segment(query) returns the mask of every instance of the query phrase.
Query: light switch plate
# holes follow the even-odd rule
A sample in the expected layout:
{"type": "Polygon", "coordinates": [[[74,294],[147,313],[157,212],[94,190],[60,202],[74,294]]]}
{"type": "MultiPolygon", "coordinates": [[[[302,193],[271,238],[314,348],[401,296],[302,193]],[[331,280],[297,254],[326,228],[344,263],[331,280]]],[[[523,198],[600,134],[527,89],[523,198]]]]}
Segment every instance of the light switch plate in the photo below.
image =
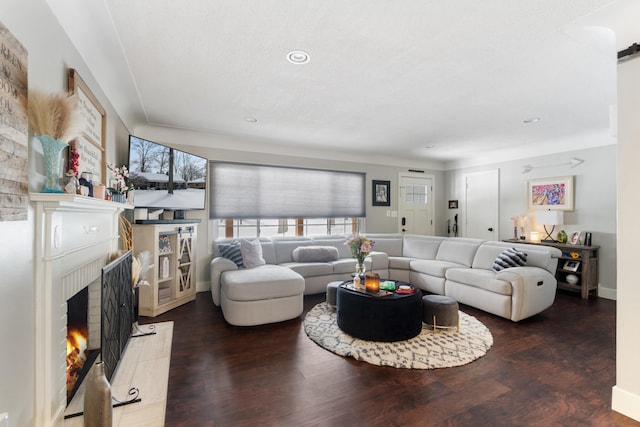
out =
{"type": "Polygon", "coordinates": [[[0,416],[0,427],[9,427],[9,414],[7,413],[1,413],[0,416]]]}

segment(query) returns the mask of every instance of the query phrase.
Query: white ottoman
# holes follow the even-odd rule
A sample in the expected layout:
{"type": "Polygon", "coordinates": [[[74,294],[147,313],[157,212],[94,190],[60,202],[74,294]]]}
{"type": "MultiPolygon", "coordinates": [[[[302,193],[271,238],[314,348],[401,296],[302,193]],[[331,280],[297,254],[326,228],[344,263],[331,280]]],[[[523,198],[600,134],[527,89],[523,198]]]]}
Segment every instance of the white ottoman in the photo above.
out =
{"type": "Polygon", "coordinates": [[[303,277],[289,268],[273,265],[263,265],[257,267],[232,271],[227,271],[223,274],[221,286],[221,306],[224,318],[228,323],[238,326],[251,326],[288,320],[300,316],[303,310],[303,294],[305,286],[303,277]]]}

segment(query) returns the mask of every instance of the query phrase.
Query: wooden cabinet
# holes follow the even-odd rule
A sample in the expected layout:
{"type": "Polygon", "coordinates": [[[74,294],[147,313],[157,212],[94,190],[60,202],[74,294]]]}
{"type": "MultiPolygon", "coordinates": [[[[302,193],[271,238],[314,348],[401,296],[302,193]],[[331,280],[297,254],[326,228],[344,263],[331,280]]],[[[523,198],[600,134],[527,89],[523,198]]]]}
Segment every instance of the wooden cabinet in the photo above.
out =
{"type": "Polygon", "coordinates": [[[580,292],[582,298],[587,300],[592,292],[594,296],[598,296],[598,268],[599,246],[593,246],[575,245],[555,243],[541,243],[517,240],[508,240],[506,241],[538,245],[542,245],[556,247],[562,251],[562,255],[558,261],[556,272],[556,278],[558,282],[558,288],[571,291],[580,292]],[[578,281],[574,284],[570,283],[571,275],[576,277],[578,281]]]}
{"type": "Polygon", "coordinates": [[[139,289],[139,315],[154,317],[185,303],[194,300],[196,295],[195,275],[195,252],[197,233],[197,223],[182,223],[134,224],[134,251],[136,255],[145,250],[151,254],[153,264],[145,277],[149,285],[141,285],[139,289]]]}

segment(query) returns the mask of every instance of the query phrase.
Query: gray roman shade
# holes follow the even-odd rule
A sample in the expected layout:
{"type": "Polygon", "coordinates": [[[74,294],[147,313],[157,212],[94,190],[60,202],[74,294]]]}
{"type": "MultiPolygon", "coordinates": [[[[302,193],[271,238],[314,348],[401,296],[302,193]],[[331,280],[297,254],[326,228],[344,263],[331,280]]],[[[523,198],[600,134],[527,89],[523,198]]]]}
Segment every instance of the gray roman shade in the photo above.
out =
{"type": "Polygon", "coordinates": [[[210,219],[315,218],[348,217],[365,217],[365,174],[358,172],[348,172],[261,165],[210,161],[210,219]]]}

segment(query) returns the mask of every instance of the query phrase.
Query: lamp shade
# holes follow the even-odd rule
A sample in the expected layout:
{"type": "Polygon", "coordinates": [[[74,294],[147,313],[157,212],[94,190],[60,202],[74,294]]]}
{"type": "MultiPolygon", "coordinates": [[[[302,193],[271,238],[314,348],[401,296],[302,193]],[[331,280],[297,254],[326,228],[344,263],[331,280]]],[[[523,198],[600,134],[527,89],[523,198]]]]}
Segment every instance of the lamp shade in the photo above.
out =
{"type": "Polygon", "coordinates": [[[543,225],[563,225],[563,212],[556,210],[549,210],[547,211],[540,211],[536,212],[536,223],[543,225]]]}

